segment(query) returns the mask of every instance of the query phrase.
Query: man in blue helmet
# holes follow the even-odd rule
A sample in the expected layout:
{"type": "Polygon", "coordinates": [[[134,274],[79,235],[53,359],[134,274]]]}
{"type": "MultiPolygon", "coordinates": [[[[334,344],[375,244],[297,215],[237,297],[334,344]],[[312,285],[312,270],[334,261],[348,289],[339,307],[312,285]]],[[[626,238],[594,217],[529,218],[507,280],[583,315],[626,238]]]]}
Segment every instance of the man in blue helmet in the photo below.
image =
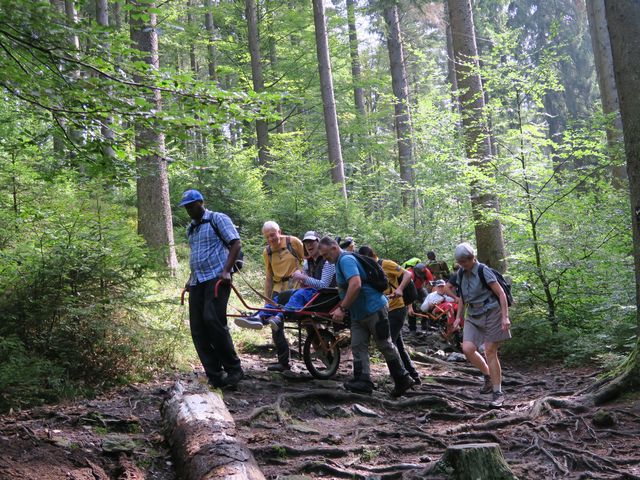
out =
{"type": "Polygon", "coordinates": [[[187,235],[190,247],[190,263],[191,275],[184,288],[189,292],[189,308],[190,326],[193,342],[210,384],[215,387],[228,387],[235,388],[244,375],[241,364],[228,329],[226,312],[231,286],[231,276],[241,251],[241,243],[239,235],[230,218],[225,214],[208,210],[204,207],[204,198],[198,190],[186,190],[179,205],[184,207],[192,220],[187,229],[187,235]]]}

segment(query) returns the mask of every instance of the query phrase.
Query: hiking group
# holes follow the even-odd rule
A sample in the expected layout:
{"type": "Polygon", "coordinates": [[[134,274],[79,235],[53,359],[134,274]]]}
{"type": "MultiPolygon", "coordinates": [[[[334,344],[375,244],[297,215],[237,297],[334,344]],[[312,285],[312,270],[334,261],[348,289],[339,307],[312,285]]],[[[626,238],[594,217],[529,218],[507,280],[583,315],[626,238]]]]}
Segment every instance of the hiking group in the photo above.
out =
{"type": "MultiPolygon", "coordinates": [[[[397,398],[422,381],[403,343],[402,329],[407,318],[410,332],[417,332],[417,317],[422,318],[421,327],[427,329],[426,317],[420,313],[437,309],[450,311],[454,329],[464,325],[462,347],[464,355],[484,376],[481,394],[492,394],[491,406],[501,406],[504,401],[501,385],[502,378],[498,350],[501,342],[511,337],[509,316],[510,290],[500,273],[477,261],[473,247],[466,242],[456,246],[454,256],[458,269],[452,273],[445,262],[437,260],[434,252],[428,252],[426,264],[415,257],[400,265],[391,260],[379,258],[370,246],[361,246],[356,252],[353,238],[320,237],[315,231],[307,231],[301,240],[293,236],[283,235],[277,222],[267,220],[261,229],[267,243],[263,253],[265,269],[264,309],[250,317],[237,317],[236,323],[239,327],[258,329],[270,326],[278,360],[266,369],[282,372],[291,369],[290,351],[284,328],[285,312],[301,310],[320,289],[337,286],[340,302],[331,312],[332,320],[339,323],[349,314],[353,363],[353,378],[343,384],[346,390],[370,395],[374,389],[370,371],[369,348],[371,337],[384,358],[394,385],[390,395],[397,398]]],[[[179,205],[184,207],[192,220],[187,229],[191,275],[184,288],[189,292],[189,314],[192,339],[210,384],[215,387],[233,388],[242,380],[244,374],[227,325],[227,307],[233,274],[241,265],[242,253],[240,236],[228,215],[205,209],[203,195],[196,190],[186,190],[179,205]]]]}

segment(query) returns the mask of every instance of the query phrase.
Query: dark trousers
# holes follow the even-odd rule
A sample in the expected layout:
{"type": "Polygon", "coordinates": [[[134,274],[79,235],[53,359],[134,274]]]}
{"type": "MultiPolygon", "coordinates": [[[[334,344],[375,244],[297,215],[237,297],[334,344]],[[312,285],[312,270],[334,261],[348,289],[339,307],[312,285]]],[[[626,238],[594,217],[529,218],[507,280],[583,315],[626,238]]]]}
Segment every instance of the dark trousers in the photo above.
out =
{"type": "MultiPolygon", "coordinates": [[[[427,290],[424,288],[420,288],[422,289],[418,289],[418,300],[414,304],[414,311],[416,308],[416,303],[418,306],[422,304],[428,294],[427,290]]],[[[408,319],[408,326],[410,331],[415,332],[417,329],[417,317],[409,314],[408,319]]],[[[421,317],[421,324],[422,330],[427,330],[427,319],[421,317]]],[[[419,306],[417,310],[419,312],[419,306]]]]}
{"type": "Polygon", "coordinates": [[[220,284],[217,299],[215,295],[215,285],[218,279],[214,279],[189,287],[189,306],[190,326],[193,342],[201,362],[208,377],[213,380],[220,379],[224,371],[230,373],[241,370],[240,360],[235,350],[227,324],[227,317],[226,313],[230,290],[230,284],[220,284]]]}
{"type": "MultiPolygon", "coordinates": [[[[285,336],[284,321],[281,321],[278,329],[272,331],[272,339],[277,351],[278,364],[279,363],[284,366],[288,366],[290,362],[290,349],[288,341],[285,336]]],[[[287,290],[273,295],[275,301],[280,305],[286,305],[289,300],[295,291],[296,290],[287,290]]]]}
{"type": "Polygon", "coordinates": [[[402,330],[407,312],[407,307],[390,310],[388,314],[389,320],[389,325],[391,338],[397,349],[401,360],[405,368],[410,375],[413,376],[417,374],[417,372],[405,348],[402,335],[402,330]]]}

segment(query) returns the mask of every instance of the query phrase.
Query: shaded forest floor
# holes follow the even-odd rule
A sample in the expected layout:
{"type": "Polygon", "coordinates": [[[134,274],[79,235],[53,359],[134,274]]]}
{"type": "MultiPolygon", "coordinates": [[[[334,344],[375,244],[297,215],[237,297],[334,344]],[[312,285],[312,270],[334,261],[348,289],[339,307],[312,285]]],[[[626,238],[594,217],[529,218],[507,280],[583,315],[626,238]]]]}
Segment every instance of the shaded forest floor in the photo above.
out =
{"type": "MultiPolygon", "coordinates": [[[[589,369],[570,369],[510,359],[504,361],[506,403],[501,409],[489,409],[489,396],[479,395],[480,378],[466,362],[448,362],[435,352],[443,347],[431,337],[419,336],[409,338],[424,383],[397,401],[387,395],[392,386],[384,364],[374,357],[373,376],[378,388],[372,397],[350,394],[340,386],[350,376],[350,354],[344,350],[342,364],[335,380],[317,381],[307,373],[302,363],[296,359],[293,371],[285,375],[265,371],[265,367],[275,356],[263,331],[264,344],[251,344],[242,355],[247,377],[235,392],[225,392],[224,400],[236,420],[239,433],[252,451],[267,478],[303,475],[313,478],[440,478],[420,472],[443,453],[448,444],[484,441],[498,442],[515,474],[522,479],[572,478],[599,479],[640,479],[640,398],[630,396],[600,409],[553,407],[555,401],[539,401],[546,397],[565,397],[592,381],[596,373],[589,369]]],[[[175,479],[174,469],[162,434],[159,407],[176,377],[190,377],[194,374],[178,374],[172,377],[118,389],[95,399],[38,408],[0,417],[0,479],[175,479]]]]}

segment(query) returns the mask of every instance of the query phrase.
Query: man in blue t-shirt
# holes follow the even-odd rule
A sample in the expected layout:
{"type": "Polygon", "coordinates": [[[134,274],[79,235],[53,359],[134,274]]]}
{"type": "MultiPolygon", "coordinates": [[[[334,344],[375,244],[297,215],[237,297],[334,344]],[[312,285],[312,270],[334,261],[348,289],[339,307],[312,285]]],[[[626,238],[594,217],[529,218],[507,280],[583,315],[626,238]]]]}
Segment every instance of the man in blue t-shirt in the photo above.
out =
{"type": "Polygon", "coordinates": [[[320,241],[320,253],[329,262],[336,265],[336,276],[341,302],[332,313],[333,319],[338,322],[342,321],[348,309],[351,320],[351,343],[354,360],[353,365],[354,379],[343,384],[347,390],[357,393],[372,394],[373,386],[370,375],[369,352],[369,342],[372,334],[378,348],[383,355],[395,384],[391,395],[398,398],[415,383],[403,366],[396,348],[391,340],[386,297],[367,283],[366,273],[354,255],[342,251],[337,242],[329,237],[323,237],[320,241]]]}

